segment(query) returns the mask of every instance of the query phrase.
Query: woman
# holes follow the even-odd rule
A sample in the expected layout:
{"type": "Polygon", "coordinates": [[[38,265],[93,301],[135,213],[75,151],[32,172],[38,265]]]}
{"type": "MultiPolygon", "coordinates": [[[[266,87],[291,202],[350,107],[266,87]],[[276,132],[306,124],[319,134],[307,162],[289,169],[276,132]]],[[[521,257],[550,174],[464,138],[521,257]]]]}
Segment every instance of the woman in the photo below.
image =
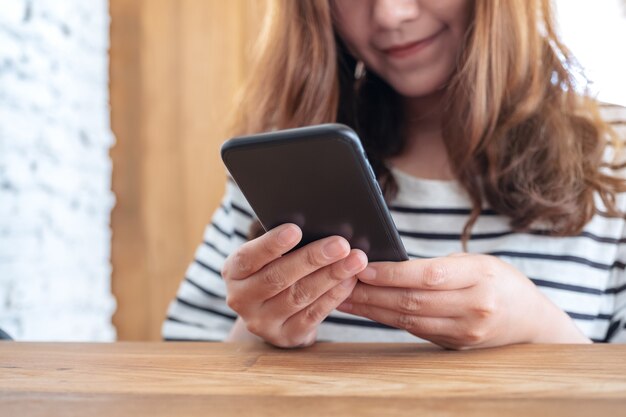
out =
{"type": "Polygon", "coordinates": [[[385,194],[411,260],[401,263],[368,263],[365,254],[335,235],[286,254],[302,237],[297,225],[283,225],[257,238],[258,222],[235,184],[230,180],[222,206],[217,211],[169,313],[163,329],[166,339],[242,340],[259,338],[279,347],[308,346],[318,340],[343,341],[415,341],[423,339],[454,350],[522,343],[584,343],[626,340],[626,253],[623,214],[626,185],[611,157],[618,144],[616,133],[604,120],[619,120],[621,107],[601,106],[581,92],[574,79],[575,61],[556,37],[549,0],[323,0],[275,2],[270,11],[254,73],[242,96],[236,133],[241,134],[337,121],[350,125],[359,133],[385,194]],[[250,227],[255,238],[245,242],[250,227]]]}

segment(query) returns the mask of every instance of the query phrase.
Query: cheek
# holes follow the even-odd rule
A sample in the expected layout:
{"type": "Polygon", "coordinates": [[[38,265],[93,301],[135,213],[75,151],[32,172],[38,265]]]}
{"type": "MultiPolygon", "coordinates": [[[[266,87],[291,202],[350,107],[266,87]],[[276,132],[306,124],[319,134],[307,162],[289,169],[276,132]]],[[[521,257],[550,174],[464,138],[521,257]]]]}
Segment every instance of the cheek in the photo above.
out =
{"type": "Polygon", "coordinates": [[[445,25],[455,38],[453,42],[462,41],[464,32],[469,25],[470,16],[472,15],[472,11],[475,7],[475,2],[480,0],[421,0],[420,3],[422,6],[423,18],[431,22],[437,22],[437,25],[445,25]]]}
{"type": "Polygon", "coordinates": [[[471,10],[474,6],[474,0],[427,0],[432,11],[443,20],[447,22],[451,25],[460,25],[465,26],[471,10]]]}
{"type": "Polygon", "coordinates": [[[452,35],[455,49],[460,52],[465,39],[465,35],[470,23],[471,9],[474,2],[457,0],[454,6],[450,8],[450,12],[447,18],[449,28],[452,35]]]}
{"type": "MultiPolygon", "coordinates": [[[[348,7],[349,1],[344,0],[337,5],[334,12],[335,16],[335,30],[346,46],[351,53],[356,56],[362,56],[361,51],[367,48],[369,36],[368,25],[369,16],[366,7],[348,7]]],[[[364,0],[357,0],[363,3],[364,0]]]]}

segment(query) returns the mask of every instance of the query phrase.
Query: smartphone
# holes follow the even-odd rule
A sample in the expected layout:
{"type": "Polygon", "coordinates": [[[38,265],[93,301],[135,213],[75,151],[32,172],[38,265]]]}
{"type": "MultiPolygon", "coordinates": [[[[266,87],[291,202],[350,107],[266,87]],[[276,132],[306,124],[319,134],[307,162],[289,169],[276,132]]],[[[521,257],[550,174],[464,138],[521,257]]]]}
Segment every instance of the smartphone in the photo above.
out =
{"type": "Polygon", "coordinates": [[[367,254],[369,261],[403,261],[409,259],[384,199],[380,188],[357,134],[347,126],[339,124],[322,124],[308,127],[284,130],[233,138],[225,142],[221,149],[221,157],[230,174],[251,206],[266,231],[285,223],[294,223],[303,230],[303,238],[296,249],[319,239],[338,234],[348,240],[352,248],[361,249],[367,254]]]}

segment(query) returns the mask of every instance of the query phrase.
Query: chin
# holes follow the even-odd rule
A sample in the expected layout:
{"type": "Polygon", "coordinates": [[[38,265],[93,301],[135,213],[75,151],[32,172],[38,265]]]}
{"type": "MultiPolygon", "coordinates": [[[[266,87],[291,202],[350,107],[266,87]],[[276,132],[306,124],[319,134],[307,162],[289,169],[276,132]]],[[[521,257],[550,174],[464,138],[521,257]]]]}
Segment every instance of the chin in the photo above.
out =
{"type": "Polygon", "coordinates": [[[397,83],[391,84],[392,88],[399,94],[405,97],[416,98],[429,96],[441,91],[445,88],[446,80],[440,80],[436,82],[426,83],[397,83]]]}
{"type": "Polygon", "coordinates": [[[403,96],[414,98],[429,96],[444,89],[451,77],[451,71],[441,70],[436,71],[430,71],[423,73],[418,73],[408,76],[399,75],[395,77],[393,76],[387,77],[387,81],[396,92],[403,96]]]}

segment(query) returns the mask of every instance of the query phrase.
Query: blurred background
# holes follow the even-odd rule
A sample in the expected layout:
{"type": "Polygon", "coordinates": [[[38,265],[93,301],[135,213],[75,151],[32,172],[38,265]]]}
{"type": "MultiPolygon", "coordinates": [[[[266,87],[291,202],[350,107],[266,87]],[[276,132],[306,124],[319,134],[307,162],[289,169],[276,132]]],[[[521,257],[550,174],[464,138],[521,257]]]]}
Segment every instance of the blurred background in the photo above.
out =
{"type": "MultiPolygon", "coordinates": [[[[172,299],[224,189],[225,171],[219,159],[219,146],[226,139],[234,95],[248,73],[249,54],[262,22],[266,0],[0,0],[0,327],[18,340],[110,341],[115,340],[160,340],[160,329],[168,303],[172,299]]],[[[593,82],[590,89],[602,100],[626,106],[626,0],[557,0],[556,4],[562,35],[593,82]]]]}

